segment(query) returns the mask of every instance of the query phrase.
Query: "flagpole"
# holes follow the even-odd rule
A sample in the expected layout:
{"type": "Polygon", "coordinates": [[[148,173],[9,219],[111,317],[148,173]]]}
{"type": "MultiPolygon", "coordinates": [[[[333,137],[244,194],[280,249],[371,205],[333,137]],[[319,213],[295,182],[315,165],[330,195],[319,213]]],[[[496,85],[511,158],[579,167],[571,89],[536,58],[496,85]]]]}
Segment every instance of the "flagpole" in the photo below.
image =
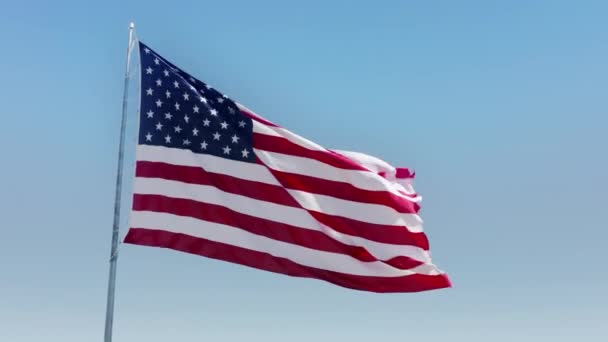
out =
{"type": "Polygon", "coordinates": [[[129,38],[127,54],[126,70],[124,80],[122,111],[118,157],[118,162],[116,179],[115,200],[110,259],[106,311],[104,342],[112,342],[112,336],[115,293],[116,273],[117,266],[120,220],[121,199],[122,187],[122,180],[124,153],[124,147],[126,124],[127,110],[128,85],[130,74],[130,64],[133,41],[133,34],[135,25],[132,21],[129,25],[129,38]]]}

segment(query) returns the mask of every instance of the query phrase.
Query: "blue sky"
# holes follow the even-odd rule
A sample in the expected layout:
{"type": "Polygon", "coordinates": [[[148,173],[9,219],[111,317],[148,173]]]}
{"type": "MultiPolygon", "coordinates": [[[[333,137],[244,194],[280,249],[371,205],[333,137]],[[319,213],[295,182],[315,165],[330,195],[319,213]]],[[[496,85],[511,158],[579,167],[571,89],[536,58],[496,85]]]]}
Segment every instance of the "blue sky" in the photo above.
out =
{"type": "MultiPolygon", "coordinates": [[[[608,335],[608,275],[606,271],[608,228],[605,217],[608,165],[608,42],[607,3],[602,1],[416,1],[317,1],[295,2],[274,1],[170,2],[139,1],[49,2],[24,0],[0,4],[1,75],[0,80],[2,166],[0,170],[0,206],[2,210],[0,261],[0,340],[15,342],[51,341],[76,342],[102,340],[116,160],[128,21],[136,21],[138,37],[166,57],[271,120],[328,147],[362,151],[417,170],[416,188],[423,196],[423,215],[435,262],[452,276],[454,288],[426,293],[379,295],[347,290],[318,281],[291,278],[166,250],[126,245],[120,248],[114,341],[308,341],[312,339],[355,342],[375,340],[468,341],[603,341],[608,335]]],[[[136,97],[130,97],[130,116],[134,115],[136,97]]]]}

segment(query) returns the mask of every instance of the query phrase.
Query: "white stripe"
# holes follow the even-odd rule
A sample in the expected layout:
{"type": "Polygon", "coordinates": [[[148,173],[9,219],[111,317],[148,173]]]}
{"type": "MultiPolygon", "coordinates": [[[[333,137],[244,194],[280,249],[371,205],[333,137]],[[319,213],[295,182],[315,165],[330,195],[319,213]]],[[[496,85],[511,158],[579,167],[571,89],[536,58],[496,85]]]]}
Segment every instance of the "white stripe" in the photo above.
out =
{"type": "Polygon", "coordinates": [[[279,127],[268,126],[262,123],[253,120],[253,129],[254,133],[263,134],[273,136],[282,137],[296,144],[308,149],[317,151],[321,151],[330,152],[320,145],[289,131],[289,130],[279,127]]]}
{"type": "Polygon", "coordinates": [[[401,226],[405,226],[410,232],[422,232],[422,221],[418,214],[414,214],[400,213],[392,208],[379,204],[363,203],[346,200],[324,195],[314,194],[302,191],[288,189],[288,192],[297,200],[300,205],[306,209],[333,215],[345,217],[364,222],[375,224],[401,226]]]}
{"type": "Polygon", "coordinates": [[[306,229],[322,232],[334,239],[350,246],[362,246],[378,259],[387,260],[397,256],[406,256],[430,264],[431,260],[429,253],[421,248],[413,246],[388,244],[372,241],[362,238],[345,234],[338,232],[314,219],[306,210],[254,199],[245,196],[228,193],[211,186],[194,184],[189,184],[176,181],[153,178],[144,178],[136,177],[133,186],[134,194],[161,195],[176,198],[187,199],[205,203],[220,205],[241,213],[265,219],[306,229]]]}
{"type": "MultiPolygon", "coordinates": [[[[163,213],[136,211],[132,213],[132,227],[158,229],[175,233],[179,233],[270,254],[274,256],[288,259],[301,265],[347,274],[363,276],[392,277],[406,276],[416,274],[416,268],[409,270],[400,270],[381,262],[361,262],[346,255],[321,251],[279,241],[228,226],[192,218],[163,213]]],[[[426,274],[436,275],[441,273],[421,265],[420,270],[433,273],[426,274]]]]}
{"type": "MultiPolygon", "coordinates": [[[[334,150],[334,152],[340,154],[361,166],[368,169],[378,177],[390,184],[393,189],[401,191],[408,195],[415,196],[416,192],[411,185],[411,179],[398,179],[394,177],[396,173],[396,168],[384,161],[376,157],[357,152],[334,150]],[[385,172],[389,179],[385,177],[376,174],[380,172],[385,172]]],[[[253,123],[253,129],[255,133],[284,138],[293,143],[310,150],[317,151],[323,151],[329,153],[333,153],[320,145],[298,135],[284,128],[268,126],[255,120],[253,123]]],[[[356,171],[361,173],[363,171],[356,171]]]]}
{"type": "Polygon", "coordinates": [[[394,183],[401,185],[406,193],[414,194],[415,192],[412,185],[412,178],[396,178],[396,168],[385,161],[380,159],[377,157],[358,152],[339,150],[334,150],[334,152],[338,153],[377,173],[383,172],[386,174],[383,177],[394,183]]]}
{"type": "Polygon", "coordinates": [[[191,151],[177,148],[171,148],[159,146],[138,145],[136,149],[136,157],[138,161],[162,162],[175,165],[200,167],[209,172],[223,174],[246,180],[251,180],[273,185],[280,185],[268,169],[262,165],[231,160],[207,154],[196,154],[191,151]]]}
{"type": "MultiPolygon", "coordinates": [[[[395,177],[396,168],[388,163],[376,157],[362,153],[342,150],[332,150],[335,152],[341,154],[374,173],[385,172],[389,178],[387,182],[391,183],[392,187],[405,193],[405,194],[415,196],[416,193],[411,184],[411,179],[399,179],[395,177]]],[[[282,127],[270,126],[254,120],[253,123],[253,130],[255,133],[284,138],[295,144],[314,151],[319,151],[332,152],[318,144],[296,134],[282,127]]],[[[244,109],[257,116],[258,115],[243,106],[244,109]]],[[[404,194],[398,193],[402,196],[404,194]]]]}
{"type": "Polygon", "coordinates": [[[414,197],[405,195],[399,191],[402,187],[390,182],[382,177],[371,172],[342,169],[338,168],[313,159],[255,149],[254,151],[260,160],[268,167],[275,170],[309,176],[332,181],[345,182],[363,190],[380,191],[388,191],[395,195],[413,202],[419,202],[421,197],[414,197]]]}
{"type": "MultiPolygon", "coordinates": [[[[266,167],[262,165],[240,162],[205,154],[196,154],[188,150],[155,146],[137,145],[137,159],[142,161],[161,162],[177,165],[200,167],[209,172],[224,174],[242,179],[261,182],[282,187],[266,167]]],[[[316,194],[294,190],[289,190],[290,194],[305,208],[334,215],[349,217],[361,221],[375,224],[396,225],[403,225],[413,232],[422,232],[421,218],[415,214],[400,213],[390,207],[382,205],[357,202],[316,194]]],[[[337,169],[311,159],[282,155],[288,158],[286,166],[293,168],[287,171],[295,173],[295,169],[310,175],[306,168],[294,162],[290,164],[291,158],[297,158],[301,160],[317,163],[325,166],[327,170],[337,170],[337,172],[347,172],[352,175],[361,175],[369,178],[374,174],[356,171],[337,169]]],[[[263,157],[271,152],[261,152],[255,152],[263,157]]],[[[338,180],[339,174],[334,178],[329,180],[338,180]]],[[[274,168],[271,163],[267,163],[269,167],[274,168]]],[[[277,170],[282,170],[279,165],[277,170]]]]}
{"type": "Polygon", "coordinates": [[[273,127],[266,125],[254,120],[253,123],[253,132],[255,133],[268,135],[273,136],[280,137],[282,136],[280,133],[273,129],[275,127],[273,127]]]}

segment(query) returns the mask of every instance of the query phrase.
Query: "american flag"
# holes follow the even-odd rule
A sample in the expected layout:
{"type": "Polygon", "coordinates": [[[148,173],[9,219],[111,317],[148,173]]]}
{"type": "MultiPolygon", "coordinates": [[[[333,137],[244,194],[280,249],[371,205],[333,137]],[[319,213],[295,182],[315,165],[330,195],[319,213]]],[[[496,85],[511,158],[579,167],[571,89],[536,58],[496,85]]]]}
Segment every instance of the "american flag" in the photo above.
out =
{"type": "Polygon", "coordinates": [[[320,279],[346,288],[376,292],[414,292],[450,287],[449,277],[432,263],[427,239],[418,213],[420,198],[411,185],[413,176],[408,169],[394,167],[375,157],[360,153],[327,149],[265,119],[174,65],[140,41],[141,95],[139,133],[136,149],[136,172],[133,184],[133,204],[125,243],[167,248],[292,276],[320,279]]]}

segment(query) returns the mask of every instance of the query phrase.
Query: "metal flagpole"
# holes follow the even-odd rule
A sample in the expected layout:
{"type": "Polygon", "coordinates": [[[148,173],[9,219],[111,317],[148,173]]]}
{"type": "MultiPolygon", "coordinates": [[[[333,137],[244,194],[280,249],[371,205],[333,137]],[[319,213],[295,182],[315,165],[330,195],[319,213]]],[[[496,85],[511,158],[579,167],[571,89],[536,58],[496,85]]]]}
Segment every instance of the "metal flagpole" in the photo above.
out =
{"type": "Polygon", "coordinates": [[[127,52],[127,59],[124,83],[120,136],[116,182],[114,214],[112,233],[108,286],[105,323],[104,342],[112,342],[112,337],[115,290],[117,259],[120,219],[122,180],[124,153],[124,146],[126,125],[127,111],[128,83],[130,76],[130,64],[133,41],[133,34],[135,25],[132,21],[129,25],[129,40],[127,52]]]}

